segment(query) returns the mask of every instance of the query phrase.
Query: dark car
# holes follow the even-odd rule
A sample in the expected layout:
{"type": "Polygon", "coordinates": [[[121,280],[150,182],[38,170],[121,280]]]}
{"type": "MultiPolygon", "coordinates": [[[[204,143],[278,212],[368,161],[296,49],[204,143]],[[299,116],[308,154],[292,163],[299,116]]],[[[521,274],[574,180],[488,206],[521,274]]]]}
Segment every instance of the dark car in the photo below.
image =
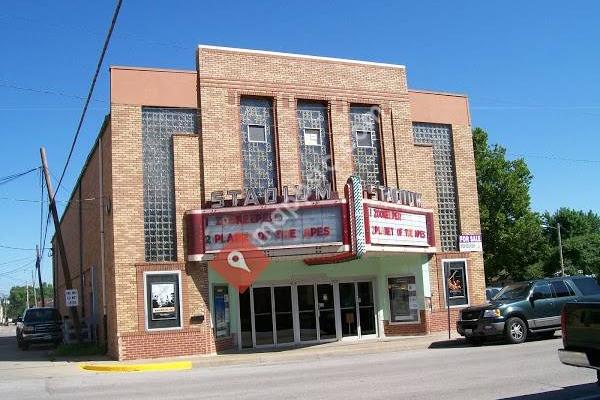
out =
{"type": "Polygon", "coordinates": [[[582,276],[574,276],[515,283],[507,285],[493,298],[489,304],[470,307],[461,310],[457,326],[458,333],[465,337],[467,341],[477,345],[489,337],[503,337],[510,343],[521,343],[525,341],[529,333],[538,333],[552,337],[555,331],[560,329],[560,317],[562,309],[565,303],[575,301],[587,295],[594,294],[600,294],[600,287],[593,278],[582,276]]]}
{"type": "Polygon", "coordinates": [[[559,358],[562,363],[573,366],[595,369],[597,374],[598,383],[600,386],[600,296],[591,296],[588,298],[582,299],[578,302],[568,303],[564,306],[562,313],[562,336],[564,348],[559,350],[559,358]]]}
{"type": "Polygon", "coordinates": [[[23,316],[17,323],[16,333],[18,346],[24,350],[28,349],[30,344],[43,343],[48,343],[56,345],[60,344],[63,339],[61,315],[57,309],[47,308],[31,308],[26,310],[23,316]]]}

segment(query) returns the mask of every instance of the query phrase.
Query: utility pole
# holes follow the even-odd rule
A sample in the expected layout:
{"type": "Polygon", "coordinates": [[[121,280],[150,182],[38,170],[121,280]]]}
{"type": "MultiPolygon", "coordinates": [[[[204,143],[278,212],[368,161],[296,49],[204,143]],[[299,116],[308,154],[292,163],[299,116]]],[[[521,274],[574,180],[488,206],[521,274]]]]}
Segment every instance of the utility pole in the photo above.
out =
{"type": "Polygon", "coordinates": [[[34,297],[34,306],[37,307],[37,296],[34,277],[34,272],[32,269],[32,285],[34,297]]]}
{"type": "Polygon", "coordinates": [[[36,266],[38,277],[38,281],[40,290],[41,306],[45,308],[45,297],[44,293],[42,280],[41,275],[41,257],[40,250],[38,245],[36,245],[36,266]]]}
{"type": "Polygon", "coordinates": [[[26,309],[28,309],[30,308],[29,295],[29,290],[28,281],[26,281],[26,309]]]}
{"type": "MultiPolygon", "coordinates": [[[[52,215],[55,228],[56,236],[63,274],[65,286],[66,289],[73,289],[71,277],[69,268],[63,239],[55,201],[53,186],[49,174],[45,149],[42,145],[40,149],[43,170],[46,182],[49,199],[49,205],[52,215]]],[[[69,309],[73,322],[76,334],[76,340],[78,344],[81,339],[81,329],[77,307],[69,307],[69,309]]]]}
{"type": "Polygon", "coordinates": [[[561,271],[563,278],[565,275],[563,253],[561,235],[561,226],[559,222],[557,222],[557,231],[558,237],[559,251],[560,257],[561,271]]]}

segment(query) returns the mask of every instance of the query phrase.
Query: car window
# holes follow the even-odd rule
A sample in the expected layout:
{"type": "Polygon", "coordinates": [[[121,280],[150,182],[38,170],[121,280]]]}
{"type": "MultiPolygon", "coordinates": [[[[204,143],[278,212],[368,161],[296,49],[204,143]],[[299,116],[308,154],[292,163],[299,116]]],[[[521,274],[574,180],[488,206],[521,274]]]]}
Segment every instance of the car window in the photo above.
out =
{"type": "Polygon", "coordinates": [[[583,295],[591,295],[600,294],[600,286],[593,278],[585,278],[573,279],[573,282],[577,288],[581,291],[583,295]]]}
{"type": "Polygon", "coordinates": [[[53,309],[31,309],[26,311],[24,318],[24,323],[32,323],[45,322],[58,321],[60,320],[60,316],[57,310],[53,309]]]}
{"type": "Polygon", "coordinates": [[[538,293],[540,294],[539,298],[552,298],[553,296],[550,286],[548,283],[539,283],[534,286],[534,289],[533,293],[538,293]]]}
{"type": "Polygon", "coordinates": [[[506,286],[495,295],[492,300],[498,301],[505,300],[513,300],[525,298],[529,293],[531,287],[530,283],[514,283],[506,286]]]}
{"type": "Polygon", "coordinates": [[[572,296],[572,295],[564,281],[552,281],[551,284],[554,290],[556,297],[567,297],[572,296]]]}

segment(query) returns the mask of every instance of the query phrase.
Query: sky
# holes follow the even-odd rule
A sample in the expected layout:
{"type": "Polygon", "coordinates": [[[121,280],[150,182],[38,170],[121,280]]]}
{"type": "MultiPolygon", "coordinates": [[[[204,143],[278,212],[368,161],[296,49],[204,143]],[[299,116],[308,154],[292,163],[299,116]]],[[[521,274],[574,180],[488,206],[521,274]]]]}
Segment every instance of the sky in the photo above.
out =
{"type": "MultiPolygon", "coordinates": [[[[600,20],[600,1],[579,1],[574,3],[551,1],[505,2],[462,1],[286,1],[157,1],[125,0],[71,163],[56,199],[67,200],[108,109],[108,65],[122,65],[194,69],[197,44],[206,44],[372,61],[406,65],[409,88],[465,93],[469,96],[472,124],[488,131],[491,142],[506,147],[510,158],[525,157],[534,177],[531,189],[532,209],[541,212],[566,207],[600,212],[600,153],[600,20]]],[[[45,145],[55,185],[64,165],[115,4],[112,0],[77,2],[37,0],[5,2],[0,10],[0,132],[3,144],[0,148],[0,178],[40,166],[39,147],[45,145]]],[[[42,218],[40,176],[37,171],[0,187],[0,294],[7,294],[11,286],[31,281],[35,245],[40,243],[40,222],[45,225],[45,210],[42,218]]],[[[45,250],[42,264],[43,278],[51,282],[51,259],[45,250]]],[[[54,231],[50,225],[47,242],[54,231]]]]}

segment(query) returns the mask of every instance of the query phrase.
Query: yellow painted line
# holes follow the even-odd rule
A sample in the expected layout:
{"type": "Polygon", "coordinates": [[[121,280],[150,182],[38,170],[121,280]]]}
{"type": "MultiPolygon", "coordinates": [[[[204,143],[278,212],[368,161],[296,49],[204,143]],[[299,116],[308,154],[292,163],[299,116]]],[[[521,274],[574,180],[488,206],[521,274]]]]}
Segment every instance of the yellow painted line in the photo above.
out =
{"type": "Polygon", "coordinates": [[[187,370],[192,368],[192,363],[189,361],[180,361],[178,362],[155,363],[139,364],[79,364],[79,366],[82,370],[101,372],[136,372],[159,371],[187,370]]]}

